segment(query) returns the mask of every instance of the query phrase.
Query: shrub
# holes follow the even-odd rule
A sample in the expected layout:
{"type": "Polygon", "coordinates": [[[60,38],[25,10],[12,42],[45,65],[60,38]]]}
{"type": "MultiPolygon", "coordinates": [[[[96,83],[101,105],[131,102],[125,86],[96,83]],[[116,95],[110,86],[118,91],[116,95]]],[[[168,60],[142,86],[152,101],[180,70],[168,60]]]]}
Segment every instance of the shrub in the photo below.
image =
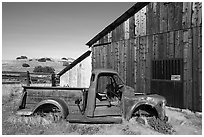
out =
{"type": "Polygon", "coordinates": [[[45,58],[41,58],[37,60],[40,62],[46,62],[46,59],[45,58]]]}
{"type": "Polygon", "coordinates": [[[63,60],[69,60],[66,58],[60,58],[63,60]]]}
{"type": "Polygon", "coordinates": [[[44,72],[50,73],[54,73],[55,69],[51,67],[46,66],[45,68],[44,66],[44,72]]]}
{"type": "Polygon", "coordinates": [[[16,58],[17,60],[20,59],[29,59],[25,56],[21,56],[16,58]]]}
{"type": "Polygon", "coordinates": [[[43,67],[41,66],[36,66],[33,71],[34,72],[42,72],[43,71],[43,67]]]}
{"type": "Polygon", "coordinates": [[[45,58],[47,62],[48,61],[53,61],[49,58],[45,58]]]}
{"type": "Polygon", "coordinates": [[[42,66],[38,66],[34,68],[33,72],[37,72],[50,73],[54,73],[55,69],[52,67],[47,66],[43,67],[42,66]]]}
{"type": "Polygon", "coordinates": [[[38,59],[39,62],[43,62],[50,61],[52,60],[49,58],[42,58],[38,59]]]}
{"type": "Polygon", "coordinates": [[[21,67],[30,67],[30,65],[25,63],[21,65],[23,66],[21,67]]]}
{"type": "Polygon", "coordinates": [[[63,66],[68,66],[69,64],[69,62],[64,61],[63,64],[63,66]]]}

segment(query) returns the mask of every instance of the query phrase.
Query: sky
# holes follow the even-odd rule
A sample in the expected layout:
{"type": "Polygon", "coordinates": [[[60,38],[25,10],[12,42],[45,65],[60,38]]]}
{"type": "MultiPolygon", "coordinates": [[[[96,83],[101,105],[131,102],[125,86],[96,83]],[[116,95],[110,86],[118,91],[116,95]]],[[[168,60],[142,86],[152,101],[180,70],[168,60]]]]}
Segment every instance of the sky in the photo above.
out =
{"type": "Polygon", "coordinates": [[[2,60],[12,60],[19,56],[25,55],[29,58],[33,58],[46,57],[55,58],[70,57],[75,59],[81,55],[89,49],[85,44],[106,27],[131,7],[135,3],[129,2],[106,2],[102,3],[96,2],[79,2],[75,3],[71,2],[9,2],[3,2],[2,5],[2,60]]]}

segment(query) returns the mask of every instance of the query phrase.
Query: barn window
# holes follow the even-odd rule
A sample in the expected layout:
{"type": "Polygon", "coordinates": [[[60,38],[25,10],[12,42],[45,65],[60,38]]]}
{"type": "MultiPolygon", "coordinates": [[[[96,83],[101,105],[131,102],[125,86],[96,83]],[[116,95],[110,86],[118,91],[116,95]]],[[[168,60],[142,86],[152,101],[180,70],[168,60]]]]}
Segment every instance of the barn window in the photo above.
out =
{"type": "Polygon", "coordinates": [[[152,63],[152,79],[161,80],[172,80],[181,81],[182,79],[182,70],[183,62],[182,64],[183,60],[181,59],[169,59],[167,60],[153,60],[152,63]]]}

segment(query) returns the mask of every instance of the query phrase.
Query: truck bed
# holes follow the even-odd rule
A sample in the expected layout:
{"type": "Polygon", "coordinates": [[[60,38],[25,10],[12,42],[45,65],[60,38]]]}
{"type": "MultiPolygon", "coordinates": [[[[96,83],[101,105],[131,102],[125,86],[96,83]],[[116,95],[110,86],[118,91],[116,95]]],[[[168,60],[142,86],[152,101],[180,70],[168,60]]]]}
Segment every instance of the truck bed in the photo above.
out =
{"type": "Polygon", "coordinates": [[[70,87],[57,87],[43,86],[23,86],[24,89],[50,89],[63,90],[84,90],[89,88],[84,88],[70,87]]]}
{"type": "Polygon", "coordinates": [[[59,98],[65,101],[69,107],[70,114],[71,113],[78,113],[79,110],[75,103],[75,100],[78,98],[82,99],[82,101],[81,103],[83,102],[83,91],[88,89],[86,88],[78,88],[60,87],[48,87],[30,86],[24,86],[24,92],[26,92],[26,104],[25,109],[30,110],[28,109],[32,110],[40,101],[51,98],[59,98]]]}

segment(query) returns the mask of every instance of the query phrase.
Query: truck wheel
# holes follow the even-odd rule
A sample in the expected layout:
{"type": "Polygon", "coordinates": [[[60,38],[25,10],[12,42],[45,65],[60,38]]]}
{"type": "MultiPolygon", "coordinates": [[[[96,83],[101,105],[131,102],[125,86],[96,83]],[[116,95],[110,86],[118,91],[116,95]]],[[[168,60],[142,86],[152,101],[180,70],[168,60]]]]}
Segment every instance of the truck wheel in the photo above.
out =
{"type": "Polygon", "coordinates": [[[61,111],[57,106],[50,104],[45,104],[41,106],[35,111],[35,115],[36,114],[49,120],[53,122],[57,122],[61,121],[64,117],[62,112],[61,111]]]}
{"type": "Polygon", "coordinates": [[[144,104],[142,105],[141,105],[134,110],[133,115],[134,116],[138,116],[141,117],[139,116],[152,117],[153,116],[158,117],[158,114],[156,109],[149,105],[144,104]]]}
{"type": "Polygon", "coordinates": [[[57,122],[61,120],[62,120],[63,117],[61,113],[60,109],[56,108],[58,107],[53,107],[52,110],[49,115],[50,115],[50,117],[53,122],[57,122]]]}
{"type": "Polygon", "coordinates": [[[152,106],[144,104],[142,105],[141,105],[135,109],[132,115],[132,117],[135,117],[135,121],[138,123],[145,125],[146,125],[148,124],[147,119],[147,118],[155,116],[156,118],[158,115],[156,109],[151,107],[152,106]]]}

